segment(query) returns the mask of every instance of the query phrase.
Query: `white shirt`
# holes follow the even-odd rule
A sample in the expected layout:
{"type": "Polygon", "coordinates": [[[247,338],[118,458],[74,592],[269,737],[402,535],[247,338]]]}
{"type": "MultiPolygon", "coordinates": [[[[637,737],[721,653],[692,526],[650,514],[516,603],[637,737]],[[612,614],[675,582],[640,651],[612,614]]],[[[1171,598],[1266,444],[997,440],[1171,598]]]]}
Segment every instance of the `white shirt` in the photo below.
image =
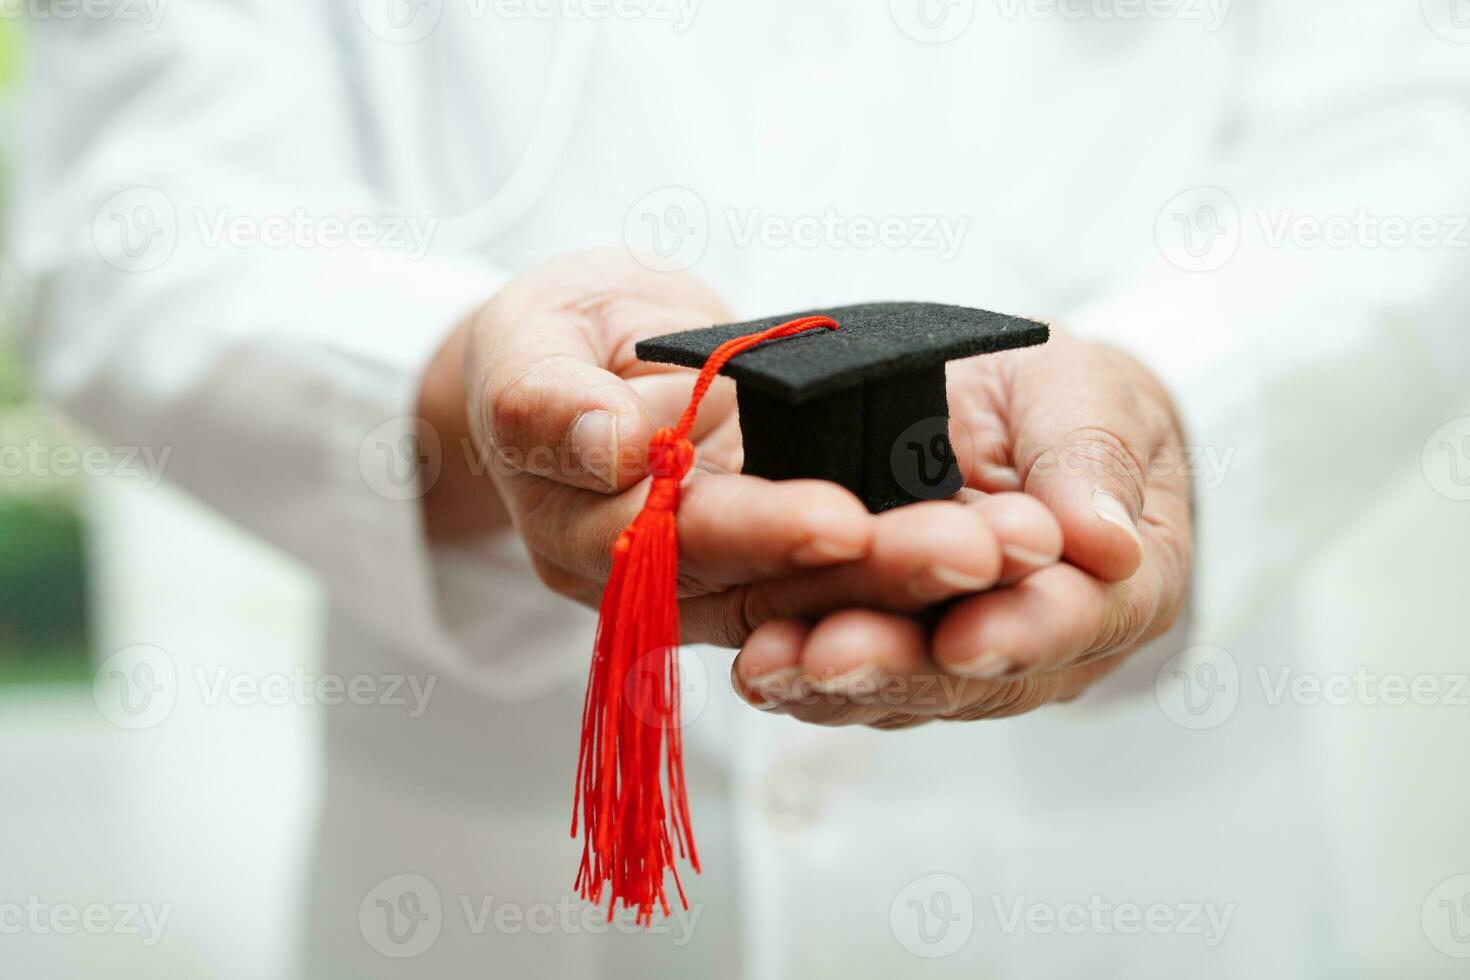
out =
{"type": "Polygon", "coordinates": [[[328,669],[345,676],[413,673],[438,680],[422,715],[383,705],[330,709],[328,782],[313,877],[307,977],[619,976],[668,971],[697,976],[1308,976],[1334,973],[1336,948],[1312,732],[1231,679],[1311,650],[1281,599],[1295,569],[1371,500],[1391,470],[1451,408],[1470,364],[1455,216],[1470,213],[1470,66],[1449,22],[1377,0],[1185,3],[1171,15],[1128,4],[865,5],[810,0],[566,6],[439,0],[315,4],[194,0],[165,8],[152,29],[129,19],[47,18],[37,24],[13,248],[28,289],[29,345],[43,390],[111,442],[172,447],[170,478],[315,571],[332,602],[328,669]],[[598,935],[571,890],[578,845],[566,835],[592,614],[545,592],[513,538],[431,552],[422,537],[413,469],[396,469],[421,367],[459,317],[535,260],[577,247],[647,244],[706,278],[749,316],[868,299],[927,299],[1044,315],[1124,345],[1159,372],[1177,396],[1194,453],[1200,540],[1193,637],[1169,636],[1076,703],[997,723],[933,725],[905,733],[815,729],[744,708],[727,689],[728,651],[689,650],[688,764],[704,874],[685,879],[694,907],[655,935],[598,935]],[[1422,241],[1393,245],[1394,222],[1421,228],[1422,241]],[[1195,642],[1227,650],[1167,662],[1195,642]]]}

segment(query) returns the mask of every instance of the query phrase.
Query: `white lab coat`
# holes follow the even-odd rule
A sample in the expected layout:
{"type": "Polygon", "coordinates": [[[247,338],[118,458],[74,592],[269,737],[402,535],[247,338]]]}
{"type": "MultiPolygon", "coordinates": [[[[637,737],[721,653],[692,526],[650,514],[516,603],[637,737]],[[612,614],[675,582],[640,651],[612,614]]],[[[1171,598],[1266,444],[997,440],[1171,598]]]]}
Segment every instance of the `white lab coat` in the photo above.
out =
{"type": "Polygon", "coordinates": [[[1367,0],[1247,0],[1169,17],[1118,17],[1121,5],[955,4],[943,7],[776,0],[606,7],[581,18],[531,16],[545,7],[450,0],[308,3],[190,0],[167,7],[152,31],[129,19],[45,18],[36,23],[11,246],[28,290],[28,347],[42,390],[111,443],[171,446],[170,478],[315,571],[332,602],[328,669],[343,676],[436,675],[428,710],[345,705],[328,709],[328,772],[306,935],[308,977],[614,976],[1301,977],[1335,973],[1334,901],[1308,716],[1268,706],[1246,682],[1227,721],[1192,731],[1154,690],[1166,659],[1193,642],[1224,645],[1241,677],[1312,651],[1290,614],[1290,577],[1449,412],[1467,368],[1464,252],[1448,247],[1328,247],[1271,239],[1280,215],[1436,217],[1470,213],[1470,58],[1413,5],[1367,0]],[[535,260],[582,246],[655,243],[684,265],[683,239],[641,240],[648,229],[695,234],[693,267],[747,315],[870,299],[920,297],[1048,316],[1125,345],[1171,384],[1196,448],[1200,554],[1191,638],[1176,632],[1074,703],[1003,722],[928,726],[904,733],[816,729],[744,708],[727,689],[728,651],[690,650],[688,762],[704,874],[685,879],[695,908],[655,935],[603,935],[570,898],[578,845],[567,836],[579,708],[594,617],[545,591],[510,536],[456,551],[425,546],[415,499],[381,469],[412,412],[419,370],[457,318],[535,260]],[[428,253],[376,244],[260,243],[216,233],[225,217],[437,216],[428,253]],[[1173,244],[1171,198],[1195,188],[1240,239],[1230,260],[1173,244]],[[864,241],[851,223],[895,217],[900,242],[864,241]]]}

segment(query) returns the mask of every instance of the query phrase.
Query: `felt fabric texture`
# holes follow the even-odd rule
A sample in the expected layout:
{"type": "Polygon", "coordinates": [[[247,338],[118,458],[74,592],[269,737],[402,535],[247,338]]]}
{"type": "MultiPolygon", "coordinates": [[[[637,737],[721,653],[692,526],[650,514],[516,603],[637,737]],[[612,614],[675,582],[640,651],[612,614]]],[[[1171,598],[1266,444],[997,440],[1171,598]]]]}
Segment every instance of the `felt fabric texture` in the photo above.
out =
{"type": "Polygon", "coordinates": [[[948,498],[960,489],[964,481],[948,440],[945,365],[949,360],[1047,342],[1046,324],[976,309],[932,303],[874,303],[785,315],[667,335],[639,342],[635,352],[643,360],[700,367],[719,343],[807,315],[830,315],[840,326],[770,341],[731,359],[722,372],[737,381],[737,405],[745,452],[743,472],[770,479],[817,478],[851,489],[873,513],[921,500],[948,498]]]}
{"type": "Polygon", "coordinates": [[[740,323],[715,326],[639,341],[635,353],[642,360],[699,368],[717,345],[733,337],[753,333],[801,316],[826,315],[839,322],[837,331],[817,331],[768,342],[731,360],[722,373],[742,384],[798,404],[846,387],[970,356],[1045,343],[1050,333],[1043,323],[983,310],[937,303],[885,302],[812,310],[740,323]]]}
{"type": "Polygon", "coordinates": [[[947,437],[948,412],[943,364],[842,389],[795,406],[745,385],[737,384],[737,404],[745,451],[743,472],[769,479],[817,478],[834,482],[854,492],[873,514],[919,500],[950,498],[962,486],[963,478],[947,437]],[[918,432],[906,432],[918,423],[918,432]]]}

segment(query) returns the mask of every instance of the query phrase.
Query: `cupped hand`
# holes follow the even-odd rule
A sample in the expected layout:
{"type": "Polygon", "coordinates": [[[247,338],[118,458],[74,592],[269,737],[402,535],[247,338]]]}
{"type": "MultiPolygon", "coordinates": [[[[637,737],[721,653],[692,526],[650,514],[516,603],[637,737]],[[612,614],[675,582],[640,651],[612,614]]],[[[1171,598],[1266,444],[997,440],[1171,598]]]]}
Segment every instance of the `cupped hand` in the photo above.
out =
{"type": "Polygon", "coordinates": [[[1011,715],[1077,696],[1144,643],[1168,630],[1184,602],[1193,559],[1189,483],[1178,423],[1167,391],[1137,361],[1118,350],[1055,331],[1047,346],[958,362],[950,368],[951,436],[973,492],[1000,494],[1020,489],[1055,515],[1062,528],[1064,560],[1004,587],[949,604],[932,629],[918,619],[872,608],[852,608],[814,619],[786,606],[791,593],[780,586],[752,585],[760,615],[731,671],[735,687],[751,704],[820,724],[863,724],[890,729],[938,719],[967,720],[1011,715]]]}

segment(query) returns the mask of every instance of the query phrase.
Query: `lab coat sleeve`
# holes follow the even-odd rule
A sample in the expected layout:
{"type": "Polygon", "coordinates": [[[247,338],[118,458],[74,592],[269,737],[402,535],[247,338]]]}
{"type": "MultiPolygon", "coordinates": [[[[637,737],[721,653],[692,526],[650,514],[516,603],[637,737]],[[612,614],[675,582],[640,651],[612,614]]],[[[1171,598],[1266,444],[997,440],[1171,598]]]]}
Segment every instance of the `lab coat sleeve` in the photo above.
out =
{"type": "Polygon", "coordinates": [[[1136,282],[1077,311],[1069,320],[1079,332],[1126,346],[1170,384],[1184,418],[1198,517],[1196,625],[1213,642],[1225,641],[1260,614],[1264,605],[1388,483],[1417,465],[1426,438],[1465,405],[1470,377],[1470,278],[1464,273],[1470,252],[1470,47],[1436,31],[1417,4],[1385,4],[1369,0],[1296,0],[1280,3],[1238,1],[1219,43],[1242,43],[1251,51],[1230,133],[1222,131],[1219,171],[1181,176],[1177,189],[1161,189],[1153,267],[1136,282]]]}
{"type": "Polygon", "coordinates": [[[372,193],[328,19],[337,5],[296,2],[191,0],[166,6],[151,29],[129,18],[44,18],[31,25],[21,158],[14,184],[11,249],[23,286],[25,342],[38,388],[109,445],[166,449],[165,476],[309,566],[323,582],[330,604],[396,646],[447,668],[507,666],[516,653],[488,643],[515,616],[524,565],[512,542],[490,543],[480,561],[451,555],[459,601],[445,605],[436,582],[442,564],[424,542],[418,496],[430,466],[409,440],[420,370],[457,321],[495,291],[506,276],[454,249],[432,216],[399,210],[372,193]]]}

